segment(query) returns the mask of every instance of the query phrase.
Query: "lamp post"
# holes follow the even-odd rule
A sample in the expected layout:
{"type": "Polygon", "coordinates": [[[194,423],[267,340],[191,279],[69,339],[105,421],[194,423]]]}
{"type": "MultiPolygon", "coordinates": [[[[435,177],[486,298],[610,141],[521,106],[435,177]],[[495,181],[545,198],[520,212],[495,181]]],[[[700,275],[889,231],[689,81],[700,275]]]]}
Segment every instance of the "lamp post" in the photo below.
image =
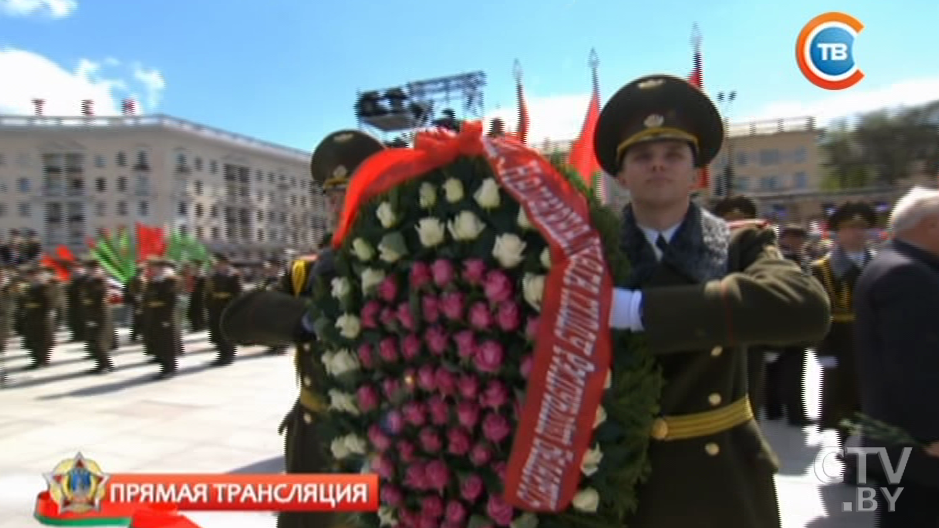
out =
{"type": "Polygon", "coordinates": [[[727,157],[721,180],[720,196],[724,197],[729,197],[733,193],[734,187],[734,143],[730,136],[730,124],[729,115],[732,103],[736,100],[737,95],[736,91],[722,91],[717,93],[717,100],[724,120],[725,136],[727,147],[726,153],[727,157]]]}

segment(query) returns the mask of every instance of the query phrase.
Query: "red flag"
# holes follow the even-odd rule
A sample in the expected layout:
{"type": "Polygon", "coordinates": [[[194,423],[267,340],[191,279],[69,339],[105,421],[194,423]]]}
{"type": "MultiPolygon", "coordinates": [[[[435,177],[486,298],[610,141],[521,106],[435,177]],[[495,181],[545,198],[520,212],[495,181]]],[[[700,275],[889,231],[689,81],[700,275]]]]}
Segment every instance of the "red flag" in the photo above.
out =
{"type": "Polygon", "coordinates": [[[597,63],[596,52],[591,50],[590,65],[593,69],[592,76],[592,93],[584,123],[580,135],[573,145],[569,153],[568,163],[581,177],[589,187],[594,184],[593,177],[601,169],[594,152],[594,144],[595,130],[600,114],[600,100],[597,73],[597,63]]]}
{"type": "Polygon", "coordinates": [[[56,249],[56,253],[59,260],[66,262],[75,262],[77,259],[67,246],[59,245],[56,249]]]}
{"type": "Polygon", "coordinates": [[[46,254],[44,254],[41,259],[41,264],[54,270],[56,275],[59,280],[64,282],[70,280],[70,274],[67,268],[63,264],[46,254]]]}
{"type": "MultiPolygon", "coordinates": [[[[694,51],[693,60],[693,69],[687,79],[689,83],[704,91],[703,76],[703,63],[701,49],[701,36],[697,24],[693,25],[692,42],[694,51]]],[[[701,177],[698,186],[704,189],[709,189],[709,167],[703,167],[701,171],[701,177]]]]}

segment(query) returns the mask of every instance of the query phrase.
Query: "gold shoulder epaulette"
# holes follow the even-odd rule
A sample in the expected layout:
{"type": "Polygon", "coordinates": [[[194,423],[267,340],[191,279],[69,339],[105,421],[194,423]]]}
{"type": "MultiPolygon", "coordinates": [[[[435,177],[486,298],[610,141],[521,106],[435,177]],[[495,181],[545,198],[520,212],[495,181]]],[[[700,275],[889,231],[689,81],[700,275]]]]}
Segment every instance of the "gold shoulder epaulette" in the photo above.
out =
{"type": "Polygon", "coordinates": [[[769,222],[765,220],[761,219],[744,219],[740,220],[729,221],[728,225],[731,230],[734,230],[747,227],[751,227],[764,228],[769,226],[769,222]]]}

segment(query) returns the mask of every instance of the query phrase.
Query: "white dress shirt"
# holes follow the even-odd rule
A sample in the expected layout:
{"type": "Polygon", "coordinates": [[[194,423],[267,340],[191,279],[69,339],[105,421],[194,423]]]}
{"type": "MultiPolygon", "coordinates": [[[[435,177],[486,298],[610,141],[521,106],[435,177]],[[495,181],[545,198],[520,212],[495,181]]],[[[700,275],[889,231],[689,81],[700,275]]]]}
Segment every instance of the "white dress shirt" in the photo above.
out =
{"type": "Polygon", "coordinates": [[[657,260],[661,260],[662,256],[662,251],[657,247],[656,242],[661,235],[669,244],[675,233],[681,224],[680,223],[663,231],[656,230],[641,226],[639,227],[654,250],[657,260]]]}

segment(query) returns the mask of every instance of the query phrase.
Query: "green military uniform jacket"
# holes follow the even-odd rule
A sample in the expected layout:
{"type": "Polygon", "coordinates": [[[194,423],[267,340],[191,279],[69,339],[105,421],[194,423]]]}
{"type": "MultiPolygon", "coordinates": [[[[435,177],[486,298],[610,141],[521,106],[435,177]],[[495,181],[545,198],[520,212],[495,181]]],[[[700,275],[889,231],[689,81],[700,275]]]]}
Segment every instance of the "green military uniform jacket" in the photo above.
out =
{"type": "Polygon", "coordinates": [[[16,305],[18,293],[18,286],[13,280],[9,280],[5,285],[0,286],[0,354],[5,350],[6,342],[11,336],[16,309],[16,305]]]}
{"type": "Polygon", "coordinates": [[[22,294],[21,301],[22,333],[24,341],[24,348],[33,351],[48,352],[54,346],[55,336],[55,311],[58,305],[58,300],[56,286],[50,282],[27,285],[22,294]]]}
{"type": "Polygon", "coordinates": [[[103,354],[111,350],[115,337],[115,332],[111,307],[109,303],[108,283],[105,278],[90,276],[82,280],[81,301],[84,313],[83,317],[86,327],[84,338],[96,353],[103,354]]]}
{"type": "Polygon", "coordinates": [[[628,207],[624,214],[623,247],[633,267],[628,287],[643,291],[643,318],[645,342],[660,364],[666,384],[661,395],[660,416],[655,420],[649,450],[651,476],[639,489],[639,508],[627,521],[625,526],[639,528],[772,528],[781,526],[773,476],[779,464],[754,419],[747,397],[747,346],[752,345],[782,345],[819,339],[828,329],[830,317],[828,301],[820,285],[796,264],[783,258],[775,243],[775,232],[757,222],[731,229],[725,222],[693,204],[659,261],[628,207]]]}
{"type": "Polygon", "coordinates": [[[146,348],[157,355],[166,354],[174,354],[178,355],[180,346],[178,320],[176,312],[180,287],[178,277],[167,277],[162,279],[148,281],[144,290],[142,299],[143,311],[143,335],[146,348]]]}

